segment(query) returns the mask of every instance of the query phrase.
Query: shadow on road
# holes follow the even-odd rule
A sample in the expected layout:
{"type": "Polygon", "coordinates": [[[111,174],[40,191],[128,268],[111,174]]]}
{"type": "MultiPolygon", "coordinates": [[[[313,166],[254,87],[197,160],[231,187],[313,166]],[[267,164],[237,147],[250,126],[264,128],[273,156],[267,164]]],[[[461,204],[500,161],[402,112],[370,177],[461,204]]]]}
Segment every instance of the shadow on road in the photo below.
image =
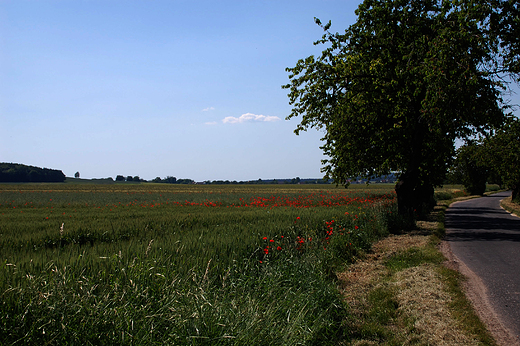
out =
{"type": "MultiPolygon", "coordinates": [[[[448,209],[446,213],[445,224],[448,231],[445,238],[448,241],[507,241],[520,242],[520,219],[511,216],[506,212],[500,209],[484,206],[473,206],[460,203],[462,204],[456,204],[448,209]]],[[[482,198],[489,199],[501,199],[504,197],[493,195],[482,198]]]]}
{"type": "Polygon", "coordinates": [[[445,238],[446,241],[454,242],[475,241],[505,241],[520,242],[520,231],[517,231],[517,233],[508,233],[492,231],[488,231],[474,232],[470,233],[465,231],[451,231],[445,238]]]}
{"type": "Polygon", "coordinates": [[[474,207],[470,209],[466,208],[459,208],[455,206],[449,209],[449,214],[464,215],[472,215],[493,214],[498,214],[503,215],[504,211],[485,207],[474,207]]]}
{"type": "MultiPolygon", "coordinates": [[[[511,192],[501,192],[490,196],[468,200],[456,203],[446,210],[445,219],[446,235],[445,239],[454,256],[459,262],[464,264],[473,275],[479,277],[485,288],[480,294],[488,300],[491,308],[497,316],[497,325],[504,325],[504,332],[508,327],[511,331],[511,340],[518,341],[520,336],[520,278],[518,274],[520,270],[520,218],[511,215],[507,212],[500,208],[500,200],[509,196],[511,192]]],[[[518,343],[507,341],[506,345],[515,345],[518,343]]]]}

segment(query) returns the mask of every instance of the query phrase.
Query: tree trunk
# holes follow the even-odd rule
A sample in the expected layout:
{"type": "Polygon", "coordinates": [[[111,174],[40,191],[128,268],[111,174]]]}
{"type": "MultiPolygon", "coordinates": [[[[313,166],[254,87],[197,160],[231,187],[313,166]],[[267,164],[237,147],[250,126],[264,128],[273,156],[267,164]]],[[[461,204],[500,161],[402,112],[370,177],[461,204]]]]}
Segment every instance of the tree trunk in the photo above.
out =
{"type": "Polygon", "coordinates": [[[516,184],[516,185],[512,187],[512,201],[515,202],[520,202],[520,184],[516,184]]]}
{"type": "Polygon", "coordinates": [[[407,217],[415,218],[419,216],[423,216],[431,210],[435,204],[433,185],[427,182],[421,182],[417,174],[407,172],[402,174],[395,188],[398,204],[398,211],[399,215],[407,217]]]}
{"type": "Polygon", "coordinates": [[[397,195],[398,209],[398,214],[402,216],[409,217],[413,217],[414,206],[413,205],[413,199],[414,182],[410,178],[403,174],[396,185],[395,190],[397,195]]]}

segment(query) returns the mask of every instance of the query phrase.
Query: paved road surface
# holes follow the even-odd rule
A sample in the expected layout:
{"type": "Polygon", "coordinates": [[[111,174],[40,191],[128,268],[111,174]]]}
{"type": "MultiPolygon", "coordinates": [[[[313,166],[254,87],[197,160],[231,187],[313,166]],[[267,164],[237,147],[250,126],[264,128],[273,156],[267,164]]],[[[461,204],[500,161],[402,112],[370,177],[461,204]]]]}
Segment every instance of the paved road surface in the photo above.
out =
{"type": "Polygon", "coordinates": [[[488,299],[502,323],[518,338],[520,338],[520,218],[511,215],[500,208],[500,200],[510,195],[507,191],[489,196],[456,203],[446,211],[446,226],[447,234],[446,238],[454,255],[480,277],[487,289],[488,299]]]}

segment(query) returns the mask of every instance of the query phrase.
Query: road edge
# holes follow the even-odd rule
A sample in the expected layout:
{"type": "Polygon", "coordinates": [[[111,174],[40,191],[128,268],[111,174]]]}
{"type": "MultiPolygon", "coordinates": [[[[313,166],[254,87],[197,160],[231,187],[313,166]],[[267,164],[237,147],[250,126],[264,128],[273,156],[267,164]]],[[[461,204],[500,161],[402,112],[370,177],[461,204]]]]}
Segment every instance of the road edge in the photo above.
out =
{"type": "MultiPolygon", "coordinates": [[[[456,271],[463,275],[465,279],[463,283],[464,293],[471,303],[476,313],[480,319],[486,326],[488,330],[499,346],[520,346],[520,340],[507,328],[500,321],[488,298],[486,287],[478,275],[477,275],[455,256],[451,250],[450,244],[446,240],[442,240],[439,245],[439,249],[446,259],[444,265],[448,268],[456,271]]],[[[451,204],[448,209],[454,204],[463,201],[458,201],[451,204]]],[[[446,227],[446,233],[450,232],[446,227]]]]}

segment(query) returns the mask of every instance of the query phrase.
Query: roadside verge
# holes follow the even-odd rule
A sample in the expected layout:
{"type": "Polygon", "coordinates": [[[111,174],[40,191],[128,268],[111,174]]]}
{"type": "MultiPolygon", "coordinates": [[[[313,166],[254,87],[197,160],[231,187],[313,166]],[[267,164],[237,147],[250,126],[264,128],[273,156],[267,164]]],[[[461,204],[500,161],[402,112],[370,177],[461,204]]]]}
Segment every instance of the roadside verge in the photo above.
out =
{"type": "MultiPolygon", "coordinates": [[[[502,345],[505,340],[495,333],[493,328],[486,328],[487,320],[481,320],[478,305],[472,301],[470,281],[460,267],[454,266],[457,262],[444,251],[445,246],[441,241],[444,234],[444,213],[453,199],[439,204],[426,220],[418,221],[416,229],[405,234],[392,235],[374,244],[372,251],[363,259],[349,266],[346,271],[338,274],[340,289],[351,310],[352,318],[348,326],[352,345],[432,344],[437,345],[502,345]]],[[[483,310],[484,316],[489,313],[483,310]]]]}
{"type": "MultiPolygon", "coordinates": [[[[484,324],[489,332],[495,340],[497,345],[502,346],[520,346],[520,344],[515,336],[510,333],[508,329],[503,326],[496,314],[489,301],[487,293],[487,289],[480,278],[452,253],[449,243],[445,241],[441,241],[439,248],[446,258],[445,266],[462,274],[462,286],[465,294],[470,302],[475,313],[484,324]]],[[[501,207],[512,213],[516,212],[518,214],[520,211],[520,206],[511,202],[510,197],[501,201],[501,207]]]]}

